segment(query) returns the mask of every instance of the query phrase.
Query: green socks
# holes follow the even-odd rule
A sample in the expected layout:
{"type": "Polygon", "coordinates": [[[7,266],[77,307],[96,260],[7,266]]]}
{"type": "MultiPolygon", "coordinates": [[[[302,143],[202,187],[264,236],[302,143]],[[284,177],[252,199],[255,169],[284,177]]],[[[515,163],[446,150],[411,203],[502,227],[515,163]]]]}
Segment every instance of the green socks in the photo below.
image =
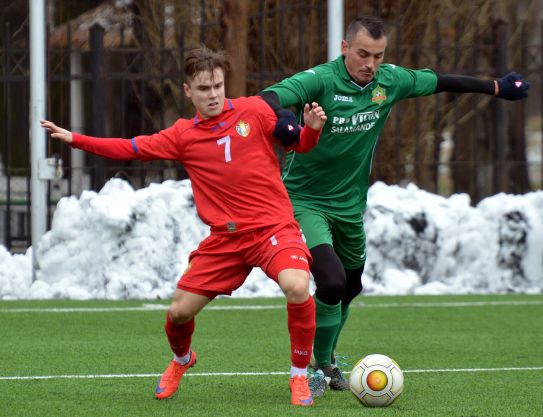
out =
{"type": "Polygon", "coordinates": [[[349,304],[345,305],[341,303],[341,320],[340,325],[334,340],[332,348],[332,352],[334,352],[339,338],[339,336],[350,313],[349,304]]]}
{"type": "Polygon", "coordinates": [[[316,330],[313,351],[314,356],[316,361],[319,366],[330,365],[331,361],[331,356],[340,330],[342,325],[342,315],[341,302],[335,305],[331,305],[323,303],[316,297],[314,297],[316,305],[316,330]]]}
{"type": "Polygon", "coordinates": [[[317,364],[321,366],[330,365],[332,354],[335,350],[341,332],[350,312],[349,305],[343,305],[341,302],[335,305],[331,305],[323,303],[316,297],[314,297],[316,305],[316,331],[313,349],[313,353],[317,364]]]}

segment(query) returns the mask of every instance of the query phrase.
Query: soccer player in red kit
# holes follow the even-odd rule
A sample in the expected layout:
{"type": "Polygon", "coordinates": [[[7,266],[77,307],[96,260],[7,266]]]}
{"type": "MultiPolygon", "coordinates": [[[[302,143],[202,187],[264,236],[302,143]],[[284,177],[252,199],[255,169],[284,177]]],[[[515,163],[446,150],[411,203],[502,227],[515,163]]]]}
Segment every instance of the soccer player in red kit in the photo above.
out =
{"type": "Polygon", "coordinates": [[[242,285],[253,267],[259,267],[280,286],[286,297],[291,348],[291,377],[289,382],[292,404],[306,406],[314,403],[306,379],[315,331],[315,304],[309,293],[309,270],[310,254],[302,238],[299,226],[294,219],[292,206],[280,177],[280,169],[273,145],[278,143],[288,150],[306,152],[317,144],[320,133],[327,117],[318,103],[306,104],[304,114],[305,127],[301,129],[292,113],[282,109],[274,111],[259,97],[225,98],[224,74],[229,65],[224,54],[203,47],[191,51],[186,57],[184,90],[195,106],[196,114],[193,119],[178,119],[173,126],[152,135],[137,136],[130,140],[115,138],[96,138],[73,133],[44,120],[42,126],[52,132],[51,136],[82,150],[108,158],[125,160],[138,159],[145,161],[161,159],[180,161],[190,177],[198,214],[212,231],[189,256],[189,266],[180,278],[166,317],[165,329],[174,357],[159,381],[155,391],[156,399],[170,398],[177,390],[182,374],[196,363],[196,352],[191,349],[191,340],[195,325],[194,317],[219,294],[230,294],[242,285]]]}

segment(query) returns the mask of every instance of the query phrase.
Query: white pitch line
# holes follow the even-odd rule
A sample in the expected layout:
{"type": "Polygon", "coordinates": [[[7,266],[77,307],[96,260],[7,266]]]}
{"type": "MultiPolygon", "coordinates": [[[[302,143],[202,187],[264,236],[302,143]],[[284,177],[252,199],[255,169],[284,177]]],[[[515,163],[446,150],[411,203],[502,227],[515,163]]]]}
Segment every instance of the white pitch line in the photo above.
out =
{"type": "MultiPolygon", "coordinates": [[[[527,300],[525,301],[500,301],[446,302],[424,302],[402,303],[373,303],[355,302],[351,306],[355,308],[452,308],[500,306],[512,306],[543,305],[543,300],[527,300]]],[[[97,312],[95,313],[107,312],[155,311],[165,310],[170,306],[161,304],[143,304],[142,306],[136,307],[106,307],[42,308],[0,308],[0,313],[61,313],[84,312],[97,312]]],[[[229,305],[225,306],[217,305],[206,306],[204,311],[267,310],[285,309],[285,304],[271,304],[269,305],[229,305]]]]}
{"type": "Polygon", "coordinates": [[[374,308],[426,308],[430,307],[435,308],[435,307],[442,308],[467,307],[476,307],[499,306],[515,306],[538,305],[543,305],[543,300],[527,300],[525,301],[478,301],[468,302],[470,301],[462,302],[434,302],[396,303],[381,303],[369,304],[362,302],[352,304],[351,307],[374,308]]]}
{"type": "MultiPolygon", "coordinates": [[[[0,376],[0,380],[40,380],[63,379],[103,379],[126,378],[143,378],[160,377],[161,374],[148,373],[144,374],[115,374],[81,375],[56,375],[34,376],[0,376]]],[[[541,367],[514,367],[492,368],[475,368],[441,369],[425,369],[403,370],[403,373],[444,373],[483,372],[541,371],[543,371],[543,366],[541,367]]],[[[188,373],[184,376],[193,377],[206,377],[229,376],[265,376],[286,375],[290,372],[215,372],[213,373],[188,373]]],[[[343,372],[348,375],[351,372],[343,372]]]]}
{"type": "Polygon", "coordinates": [[[159,309],[155,307],[151,308],[146,306],[138,307],[110,307],[100,307],[62,308],[22,308],[4,309],[0,309],[0,313],[61,313],[84,312],[94,312],[98,313],[105,312],[120,312],[143,311],[150,311],[165,310],[169,307],[161,305],[159,309]]]}
{"type": "Polygon", "coordinates": [[[448,369],[432,369],[426,370],[422,369],[418,370],[403,370],[402,373],[421,373],[458,372],[460,373],[465,372],[485,372],[508,371],[543,371],[543,366],[541,367],[515,367],[493,368],[470,368],[448,369]]]}

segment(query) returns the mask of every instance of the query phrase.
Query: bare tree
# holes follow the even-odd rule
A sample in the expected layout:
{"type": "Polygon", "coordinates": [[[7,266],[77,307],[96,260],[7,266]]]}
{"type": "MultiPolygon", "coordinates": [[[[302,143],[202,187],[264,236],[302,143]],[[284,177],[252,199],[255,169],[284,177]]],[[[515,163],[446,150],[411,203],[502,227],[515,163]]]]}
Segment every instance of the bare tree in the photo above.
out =
{"type": "MultiPolygon", "coordinates": [[[[399,103],[393,112],[380,140],[373,177],[392,183],[414,181],[425,189],[442,193],[467,192],[476,200],[495,191],[492,184],[498,172],[508,179],[504,189],[520,193],[530,188],[526,170],[517,168],[525,165],[524,108],[522,104],[509,105],[493,100],[489,96],[440,94],[435,96],[399,103]],[[506,158],[512,162],[502,167],[496,163],[497,148],[504,145],[506,158]],[[440,163],[450,164],[451,181],[441,181],[440,163]],[[443,143],[452,143],[453,149],[449,160],[443,160],[443,143]],[[498,133],[506,135],[505,145],[497,143],[494,139],[498,133]],[[495,125],[505,117],[511,123],[495,125]],[[505,106],[503,111],[495,106],[505,106]]],[[[326,2],[322,0],[295,2],[280,0],[253,2],[238,0],[187,0],[181,3],[173,0],[134,0],[133,5],[139,24],[139,34],[136,39],[159,52],[163,46],[175,48],[179,53],[168,61],[179,70],[182,66],[184,50],[203,43],[212,48],[226,49],[230,56],[233,68],[227,78],[228,96],[253,94],[270,84],[326,60],[326,2]]],[[[537,11],[543,0],[475,0],[471,2],[428,0],[377,0],[369,2],[345,0],[345,22],[361,14],[380,14],[390,27],[386,61],[412,68],[429,67],[439,72],[494,77],[505,75],[495,71],[498,51],[506,53],[508,69],[522,69],[527,59],[521,48],[515,48],[523,37],[530,37],[536,29],[537,11]],[[497,32],[500,25],[508,26],[507,42],[499,46],[497,32]]],[[[148,116],[155,120],[164,109],[173,108],[172,115],[187,114],[190,106],[182,94],[181,85],[170,80],[164,85],[151,80],[149,88],[157,92],[167,88],[167,94],[156,94],[167,101],[155,109],[147,109],[148,116]]],[[[156,55],[147,62],[145,71],[156,71],[156,55]]]]}
{"type": "Polygon", "coordinates": [[[225,0],[224,3],[223,20],[222,20],[224,35],[224,47],[230,57],[231,69],[226,76],[226,81],[227,95],[233,97],[243,96],[247,95],[246,82],[247,78],[248,34],[248,22],[249,2],[233,0],[225,0]]]}

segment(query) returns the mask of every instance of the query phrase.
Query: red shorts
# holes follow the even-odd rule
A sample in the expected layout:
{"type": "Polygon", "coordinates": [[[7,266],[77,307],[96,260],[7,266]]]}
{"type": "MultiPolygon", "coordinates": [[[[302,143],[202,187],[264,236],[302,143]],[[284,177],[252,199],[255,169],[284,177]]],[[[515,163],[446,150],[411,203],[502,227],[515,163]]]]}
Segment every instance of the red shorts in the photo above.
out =
{"type": "Polygon", "coordinates": [[[260,267],[268,276],[276,281],[279,273],[285,269],[301,269],[309,272],[311,257],[306,245],[303,241],[299,225],[295,223],[270,227],[248,232],[212,234],[202,241],[197,249],[189,255],[189,265],[178,282],[177,287],[183,290],[213,298],[220,294],[225,294],[229,295],[243,284],[253,267],[260,267]]]}

